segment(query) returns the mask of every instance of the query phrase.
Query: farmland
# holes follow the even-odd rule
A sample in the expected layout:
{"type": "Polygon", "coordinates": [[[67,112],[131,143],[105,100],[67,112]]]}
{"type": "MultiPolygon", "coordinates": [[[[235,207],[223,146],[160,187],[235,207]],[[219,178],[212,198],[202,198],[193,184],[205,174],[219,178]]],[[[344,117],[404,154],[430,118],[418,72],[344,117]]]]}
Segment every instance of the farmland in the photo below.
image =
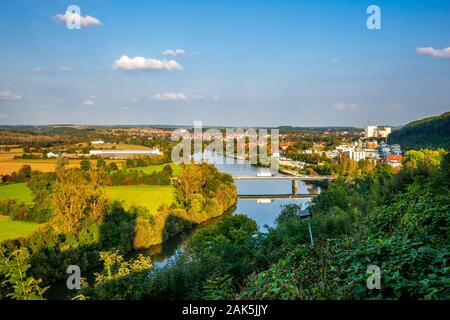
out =
{"type": "MultiPolygon", "coordinates": [[[[168,165],[166,164],[161,164],[159,165],[150,165],[145,167],[141,167],[133,168],[134,169],[141,171],[146,174],[150,174],[154,172],[159,172],[163,170],[164,166],[168,165]]],[[[181,172],[182,169],[180,165],[174,163],[170,163],[170,165],[173,171],[173,176],[178,176],[182,173],[181,172]]]]}
{"type": "MultiPolygon", "coordinates": [[[[5,174],[10,174],[15,171],[17,172],[23,165],[30,165],[33,170],[38,170],[44,172],[51,172],[55,170],[57,159],[10,159],[4,160],[0,157],[0,175],[5,174]]],[[[70,159],[68,167],[79,167],[81,160],[75,159],[70,159]]],[[[124,162],[123,160],[106,160],[107,164],[114,162],[118,165],[119,169],[123,166],[124,162]]],[[[96,160],[90,160],[92,166],[95,166],[96,160]]],[[[0,156],[4,156],[6,154],[0,154],[0,156]]]]}
{"type": "Polygon", "coordinates": [[[111,200],[117,200],[121,201],[124,207],[128,209],[132,206],[142,206],[148,208],[151,213],[156,213],[158,208],[164,203],[170,205],[174,200],[174,188],[170,186],[111,186],[104,189],[105,192],[111,200]]]}
{"type": "Polygon", "coordinates": [[[25,183],[13,183],[15,184],[0,185],[0,200],[7,199],[12,199],[17,200],[23,202],[27,204],[32,204],[33,200],[33,196],[31,191],[25,183]]]}
{"type": "Polygon", "coordinates": [[[0,242],[5,241],[3,240],[27,236],[34,232],[38,226],[38,224],[29,222],[19,221],[14,221],[9,218],[11,217],[4,216],[0,216],[0,242]]]}

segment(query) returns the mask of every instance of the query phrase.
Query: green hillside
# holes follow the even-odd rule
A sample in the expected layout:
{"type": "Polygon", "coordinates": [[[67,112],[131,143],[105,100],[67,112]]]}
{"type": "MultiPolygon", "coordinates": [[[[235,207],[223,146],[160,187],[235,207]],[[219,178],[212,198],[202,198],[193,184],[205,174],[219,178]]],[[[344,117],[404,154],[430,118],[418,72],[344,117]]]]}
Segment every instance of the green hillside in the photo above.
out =
{"type": "Polygon", "coordinates": [[[404,149],[414,149],[429,148],[433,149],[442,148],[449,148],[450,144],[450,112],[447,112],[439,116],[426,118],[421,120],[415,121],[408,124],[402,128],[391,133],[388,138],[388,142],[392,144],[401,144],[404,149]]]}

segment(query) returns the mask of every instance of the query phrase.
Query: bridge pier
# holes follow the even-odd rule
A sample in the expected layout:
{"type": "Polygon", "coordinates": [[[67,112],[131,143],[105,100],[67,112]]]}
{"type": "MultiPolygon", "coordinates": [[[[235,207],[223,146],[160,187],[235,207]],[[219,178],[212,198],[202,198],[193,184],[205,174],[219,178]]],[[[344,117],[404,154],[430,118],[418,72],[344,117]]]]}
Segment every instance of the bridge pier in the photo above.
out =
{"type": "Polygon", "coordinates": [[[292,194],[295,195],[298,193],[298,180],[294,179],[292,181],[292,194]]]}

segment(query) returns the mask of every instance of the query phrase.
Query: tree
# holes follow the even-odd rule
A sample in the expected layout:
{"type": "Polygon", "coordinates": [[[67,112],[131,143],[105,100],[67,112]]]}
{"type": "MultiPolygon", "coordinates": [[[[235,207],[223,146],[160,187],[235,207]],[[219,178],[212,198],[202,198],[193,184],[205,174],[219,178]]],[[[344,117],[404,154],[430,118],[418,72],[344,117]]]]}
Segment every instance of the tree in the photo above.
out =
{"type": "Polygon", "coordinates": [[[53,184],[52,193],[52,205],[53,217],[51,221],[53,226],[57,229],[63,232],[78,232],[83,228],[83,223],[89,220],[95,223],[101,222],[108,206],[108,200],[102,193],[100,189],[100,174],[96,171],[92,171],[88,176],[82,175],[80,171],[76,169],[64,169],[56,171],[56,179],[53,184]]]}
{"type": "Polygon", "coordinates": [[[184,169],[179,179],[177,187],[177,191],[180,202],[185,206],[188,206],[189,199],[192,194],[199,193],[202,191],[202,187],[205,182],[205,180],[200,166],[189,164],[184,167],[184,169]]]}
{"type": "Polygon", "coordinates": [[[115,162],[111,162],[109,165],[109,169],[113,171],[117,171],[118,169],[118,167],[116,163],[115,162]]]}
{"type": "Polygon", "coordinates": [[[103,158],[99,158],[98,160],[97,158],[96,167],[98,169],[100,169],[105,168],[106,164],[106,162],[103,158]]]}
{"type": "Polygon", "coordinates": [[[69,159],[66,157],[62,157],[58,159],[56,163],[56,170],[58,170],[62,169],[68,165],[69,163],[69,159]]]}
{"type": "Polygon", "coordinates": [[[31,176],[31,172],[32,170],[30,165],[23,165],[19,170],[19,175],[26,179],[29,179],[31,176]]]}
{"type": "Polygon", "coordinates": [[[84,171],[88,171],[91,167],[91,164],[89,160],[81,160],[80,163],[80,169],[84,171]]]}
{"type": "Polygon", "coordinates": [[[167,173],[170,177],[173,173],[172,167],[168,164],[163,167],[163,172],[167,173]]]}

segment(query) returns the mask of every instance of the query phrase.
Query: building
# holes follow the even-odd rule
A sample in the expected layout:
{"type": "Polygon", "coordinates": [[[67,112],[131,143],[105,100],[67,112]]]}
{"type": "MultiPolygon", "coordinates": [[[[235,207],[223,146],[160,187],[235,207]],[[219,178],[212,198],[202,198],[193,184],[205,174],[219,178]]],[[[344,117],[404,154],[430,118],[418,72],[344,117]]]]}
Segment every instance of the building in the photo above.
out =
{"type": "Polygon", "coordinates": [[[379,127],[371,125],[366,125],[365,128],[365,137],[368,138],[387,138],[387,137],[391,132],[391,127],[379,127]]]}
{"type": "Polygon", "coordinates": [[[96,141],[91,141],[92,146],[93,145],[97,145],[104,144],[104,141],[102,140],[94,140],[96,141]]]}
{"type": "Polygon", "coordinates": [[[402,163],[402,155],[394,154],[388,154],[386,158],[386,162],[393,167],[400,167],[402,163]]]}
{"type": "Polygon", "coordinates": [[[366,158],[366,152],[364,151],[348,151],[347,153],[350,159],[352,159],[356,161],[365,160],[366,158]]]}
{"type": "Polygon", "coordinates": [[[291,147],[295,145],[295,142],[291,141],[283,141],[279,143],[280,148],[283,150],[288,149],[286,148],[291,147]]]}
{"type": "Polygon", "coordinates": [[[94,156],[111,158],[118,159],[124,159],[143,156],[150,156],[161,155],[162,153],[159,149],[155,148],[153,149],[146,149],[142,150],[138,149],[128,150],[90,150],[90,156],[94,156]]]}
{"type": "Polygon", "coordinates": [[[61,156],[61,154],[57,152],[48,152],[47,155],[48,158],[56,158],[61,156]]]}
{"type": "Polygon", "coordinates": [[[377,126],[367,125],[365,127],[365,137],[367,138],[376,137],[377,126]]]}
{"type": "Polygon", "coordinates": [[[380,127],[378,128],[377,129],[377,137],[387,138],[387,137],[391,132],[391,127],[380,127]]]}

